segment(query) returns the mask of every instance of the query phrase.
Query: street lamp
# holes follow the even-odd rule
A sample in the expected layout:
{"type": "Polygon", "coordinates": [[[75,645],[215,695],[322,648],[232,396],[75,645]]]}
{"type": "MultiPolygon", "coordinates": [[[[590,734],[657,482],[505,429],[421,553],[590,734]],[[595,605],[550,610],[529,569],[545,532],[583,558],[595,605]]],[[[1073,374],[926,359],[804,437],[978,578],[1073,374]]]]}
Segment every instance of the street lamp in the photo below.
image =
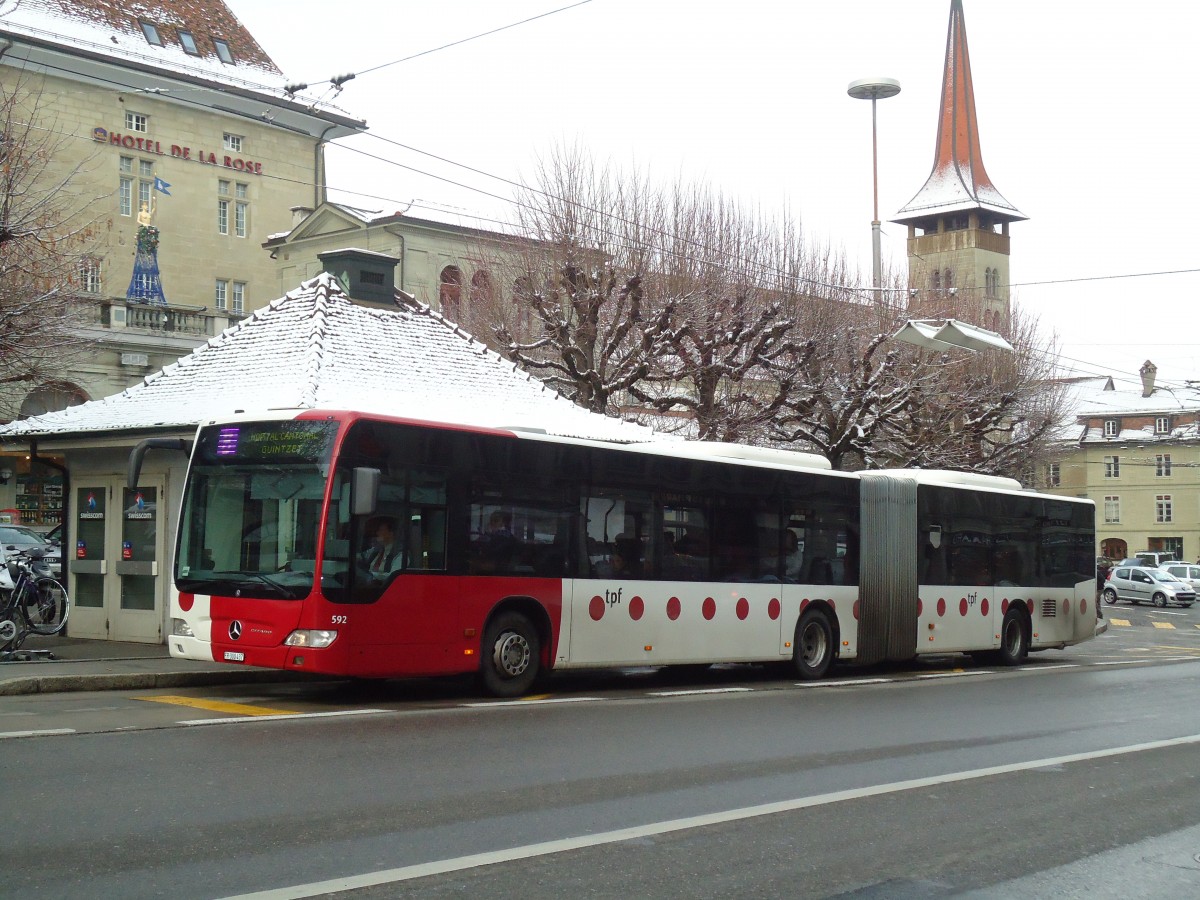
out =
{"type": "Polygon", "coordinates": [[[894,96],[900,92],[900,83],[895,79],[883,77],[858,79],[850,83],[847,90],[850,97],[857,99],[870,99],[872,109],[872,165],[874,196],[874,215],[872,223],[873,279],[876,299],[878,303],[882,284],[881,237],[878,204],[876,113],[876,101],[894,96]]]}
{"type": "Polygon", "coordinates": [[[918,319],[908,320],[892,339],[939,351],[954,347],[975,351],[997,349],[1012,352],[1016,349],[998,333],[952,319],[918,319]]]}

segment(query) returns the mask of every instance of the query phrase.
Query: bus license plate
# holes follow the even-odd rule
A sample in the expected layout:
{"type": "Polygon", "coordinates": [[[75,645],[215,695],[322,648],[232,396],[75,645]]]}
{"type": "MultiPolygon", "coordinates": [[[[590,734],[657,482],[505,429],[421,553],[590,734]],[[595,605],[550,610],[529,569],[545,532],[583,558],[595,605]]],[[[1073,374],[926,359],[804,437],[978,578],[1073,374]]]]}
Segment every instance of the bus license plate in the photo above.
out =
{"type": "Polygon", "coordinates": [[[243,662],[245,658],[244,652],[234,651],[224,651],[224,661],[230,661],[243,662]]]}

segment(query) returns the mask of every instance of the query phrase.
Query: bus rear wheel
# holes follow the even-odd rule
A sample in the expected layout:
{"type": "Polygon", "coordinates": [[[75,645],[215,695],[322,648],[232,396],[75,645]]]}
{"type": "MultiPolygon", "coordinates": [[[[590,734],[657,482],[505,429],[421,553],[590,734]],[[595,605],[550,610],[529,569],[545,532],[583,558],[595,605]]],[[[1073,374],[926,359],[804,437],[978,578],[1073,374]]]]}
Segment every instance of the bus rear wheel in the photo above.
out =
{"type": "Polygon", "coordinates": [[[528,618],[518,613],[509,612],[497,616],[489,625],[485,633],[482,648],[481,676],[484,688],[489,694],[499,697],[515,697],[527,693],[539,676],[541,647],[537,631],[528,618]]]}
{"type": "Polygon", "coordinates": [[[793,648],[793,661],[796,672],[802,680],[817,680],[823,678],[831,668],[834,656],[834,644],[833,630],[828,618],[821,610],[809,609],[801,617],[797,626],[793,648]]]}
{"type": "Polygon", "coordinates": [[[1021,665],[1028,656],[1030,640],[1029,627],[1020,607],[1012,606],[1005,615],[1002,623],[1000,647],[997,653],[997,658],[1000,663],[1007,666],[1021,665]]]}

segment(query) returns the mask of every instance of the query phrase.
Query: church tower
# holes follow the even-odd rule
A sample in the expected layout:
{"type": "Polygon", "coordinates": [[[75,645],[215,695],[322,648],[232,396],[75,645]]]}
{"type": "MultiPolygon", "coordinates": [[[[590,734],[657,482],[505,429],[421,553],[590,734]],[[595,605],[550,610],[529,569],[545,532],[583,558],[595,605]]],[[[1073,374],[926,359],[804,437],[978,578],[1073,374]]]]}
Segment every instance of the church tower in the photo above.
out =
{"type": "Polygon", "coordinates": [[[952,315],[993,330],[1006,331],[1009,309],[1009,223],[1027,218],[998,192],[984,168],[980,146],[962,0],[951,0],[950,15],[933,170],[924,186],[891,220],[908,226],[910,308],[919,315],[952,315]]]}

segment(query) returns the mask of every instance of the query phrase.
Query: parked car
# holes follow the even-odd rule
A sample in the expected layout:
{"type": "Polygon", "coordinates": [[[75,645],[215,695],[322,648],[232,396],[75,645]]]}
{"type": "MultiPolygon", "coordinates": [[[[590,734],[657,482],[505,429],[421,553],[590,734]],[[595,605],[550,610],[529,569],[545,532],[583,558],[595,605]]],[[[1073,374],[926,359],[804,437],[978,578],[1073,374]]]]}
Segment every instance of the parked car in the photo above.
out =
{"type": "Polygon", "coordinates": [[[62,572],[62,552],[61,547],[51,543],[41,534],[26,526],[14,525],[0,525],[0,545],[6,550],[26,550],[36,547],[42,549],[45,560],[55,578],[61,578],[62,572]]]}
{"type": "Polygon", "coordinates": [[[1139,551],[1131,557],[1121,560],[1121,565],[1158,567],[1167,562],[1176,561],[1176,553],[1167,551],[1139,551]]]}
{"type": "Polygon", "coordinates": [[[1200,565],[1180,562],[1161,563],[1160,569],[1191,585],[1194,590],[1200,591],[1200,565]]]}
{"type": "Polygon", "coordinates": [[[1103,590],[1103,600],[1111,605],[1122,599],[1135,605],[1144,602],[1153,602],[1156,606],[1163,607],[1172,602],[1188,608],[1196,601],[1196,591],[1191,585],[1180,580],[1173,575],[1161,569],[1144,566],[1119,566],[1112,570],[1103,590]]]}

